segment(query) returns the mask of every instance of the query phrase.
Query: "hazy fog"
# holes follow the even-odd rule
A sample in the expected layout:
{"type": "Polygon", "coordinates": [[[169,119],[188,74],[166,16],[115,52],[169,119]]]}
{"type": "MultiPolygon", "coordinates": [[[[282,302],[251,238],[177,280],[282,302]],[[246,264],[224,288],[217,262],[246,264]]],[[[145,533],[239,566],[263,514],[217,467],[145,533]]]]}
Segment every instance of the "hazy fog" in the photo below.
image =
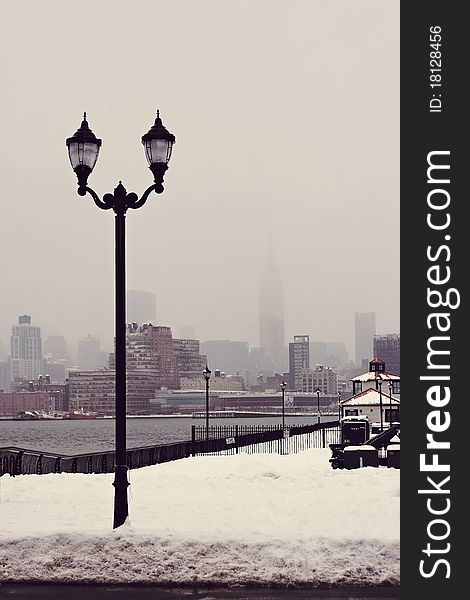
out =
{"type": "Polygon", "coordinates": [[[112,191],[121,178],[127,189],[142,193],[152,182],[140,138],[150,128],[159,107],[163,123],[177,137],[162,196],[152,195],[143,208],[127,213],[128,287],[157,293],[158,324],[170,325],[177,337],[181,326],[194,325],[198,339],[233,339],[258,344],[258,291],[260,274],[267,257],[270,238],[284,285],[287,341],[295,334],[309,334],[312,340],[345,341],[353,359],[354,312],[376,311],[378,333],[399,332],[399,2],[370,0],[198,0],[93,1],[34,0],[4,4],[0,26],[2,71],[0,164],[2,168],[1,281],[0,342],[8,350],[10,328],[20,314],[30,314],[45,336],[63,334],[70,343],[92,333],[110,349],[114,327],[114,214],[97,209],[90,197],[79,198],[64,141],[75,132],[86,109],[90,127],[103,142],[98,162],[88,183],[100,194],[112,191]]]}

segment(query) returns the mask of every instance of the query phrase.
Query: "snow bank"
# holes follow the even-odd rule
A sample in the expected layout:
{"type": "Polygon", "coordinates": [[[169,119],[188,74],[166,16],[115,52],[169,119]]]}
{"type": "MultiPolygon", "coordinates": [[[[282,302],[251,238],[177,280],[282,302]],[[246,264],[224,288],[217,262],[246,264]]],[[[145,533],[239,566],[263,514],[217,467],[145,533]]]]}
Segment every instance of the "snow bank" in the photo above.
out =
{"type": "Polygon", "coordinates": [[[112,475],[55,475],[4,477],[0,480],[0,582],[22,581],[181,584],[244,584],[313,586],[324,585],[379,585],[399,583],[399,470],[372,467],[355,470],[332,470],[328,462],[330,451],[313,449],[294,455],[247,455],[196,457],[130,472],[130,523],[112,532],[113,492],[112,475]]]}

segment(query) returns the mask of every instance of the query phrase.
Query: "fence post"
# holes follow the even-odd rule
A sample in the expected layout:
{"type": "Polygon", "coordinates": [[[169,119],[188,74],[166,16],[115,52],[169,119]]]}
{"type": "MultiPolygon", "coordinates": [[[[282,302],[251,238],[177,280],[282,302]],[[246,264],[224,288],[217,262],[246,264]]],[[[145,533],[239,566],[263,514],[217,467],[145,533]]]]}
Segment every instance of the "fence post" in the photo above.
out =
{"type": "Polygon", "coordinates": [[[22,459],[24,451],[22,450],[20,450],[17,455],[16,460],[15,471],[18,475],[22,474],[22,459]]]}
{"type": "Polygon", "coordinates": [[[191,425],[191,453],[194,458],[195,455],[195,424],[191,425]]]}
{"type": "Polygon", "coordinates": [[[237,455],[239,453],[238,442],[238,424],[236,424],[235,427],[235,449],[237,455]]]}
{"type": "Polygon", "coordinates": [[[322,430],[322,447],[325,448],[326,448],[326,431],[324,427],[322,430]]]}

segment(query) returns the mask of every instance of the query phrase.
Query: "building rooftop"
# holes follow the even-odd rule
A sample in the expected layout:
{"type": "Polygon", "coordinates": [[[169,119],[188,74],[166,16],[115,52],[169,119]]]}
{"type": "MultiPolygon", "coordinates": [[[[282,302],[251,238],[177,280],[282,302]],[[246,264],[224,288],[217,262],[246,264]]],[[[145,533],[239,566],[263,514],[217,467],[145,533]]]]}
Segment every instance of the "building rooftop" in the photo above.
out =
{"type": "MultiPolygon", "coordinates": [[[[363,405],[374,406],[380,406],[380,392],[373,388],[369,388],[355,395],[340,402],[341,406],[346,406],[350,405],[359,406],[363,405]]],[[[382,392],[382,404],[385,405],[390,404],[390,395],[382,392]]],[[[392,404],[399,405],[401,400],[392,395],[391,398],[392,404]]]]}

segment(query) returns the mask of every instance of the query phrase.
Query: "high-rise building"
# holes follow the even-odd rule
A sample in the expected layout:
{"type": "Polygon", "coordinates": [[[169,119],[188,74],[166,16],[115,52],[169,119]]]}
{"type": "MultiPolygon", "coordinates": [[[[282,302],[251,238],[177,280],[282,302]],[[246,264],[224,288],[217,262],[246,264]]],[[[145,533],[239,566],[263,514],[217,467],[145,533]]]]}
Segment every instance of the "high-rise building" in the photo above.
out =
{"type": "Polygon", "coordinates": [[[136,323],[141,326],[144,323],[156,324],[156,296],[154,293],[137,290],[127,290],[127,305],[126,310],[128,323],[136,323]]]}
{"type": "Polygon", "coordinates": [[[126,338],[127,370],[136,369],[145,370],[149,377],[155,377],[154,389],[166,388],[173,389],[179,389],[178,365],[174,347],[171,328],[162,326],[154,326],[150,324],[144,324],[139,327],[134,325],[129,326],[126,338]]]}
{"type": "Polygon", "coordinates": [[[375,312],[371,312],[367,313],[355,313],[355,355],[356,363],[361,365],[363,360],[367,360],[367,364],[373,357],[373,341],[376,331],[375,312]]]}
{"type": "Polygon", "coordinates": [[[49,336],[45,339],[44,344],[43,352],[44,356],[53,361],[68,359],[69,357],[68,352],[67,343],[63,335],[55,335],[53,336],[49,336]]]}
{"type": "Polygon", "coordinates": [[[173,347],[176,358],[179,378],[184,378],[191,379],[200,378],[203,370],[207,362],[207,357],[200,354],[200,345],[199,340],[191,339],[173,339],[173,347]]]}
{"type": "Polygon", "coordinates": [[[10,355],[11,377],[13,380],[17,379],[36,379],[42,371],[43,367],[42,344],[41,332],[40,327],[32,326],[30,315],[20,315],[18,325],[13,325],[10,342],[10,355]]]}
{"type": "Polygon", "coordinates": [[[10,388],[11,377],[10,376],[10,363],[6,361],[0,361],[0,391],[8,391],[10,388]]]}
{"type": "Polygon", "coordinates": [[[284,319],[284,297],[282,281],[280,274],[273,260],[272,252],[270,252],[268,261],[261,274],[259,300],[259,345],[272,360],[274,370],[281,371],[284,369],[285,330],[284,319]]]}
{"type": "Polygon", "coordinates": [[[241,373],[250,368],[249,346],[248,342],[233,341],[227,340],[210,340],[201,343],[201,350],[207,357],[208,365],[212,370],[217,369],[229,375],[234,375],[241,373]]]}
{"type": "Polygon", "coordinates": [[[93,370],[105,366],[106,362],[106,355],[100,348],[100,340],[88,334],[86,338],[78,342],[78,365],[81,370],[93,370]]]}
{"type": "Polygon", "coordinates": [[[289,388],[292,390],[302,390],[302,375],[304,370],[309,369],[310,365],[309,350],[309,335],[294,335],[294,341],[289,343],[289,388]]]}
{"type": "Polygon", "coordinates": [[[387,367],[387,371],[397,375],[400,374],[400,334],[388,334],[386,335],[375,335],[373,340],[374,352],[374,356],[383,360],[387,367]]]}
{"type": "Polygon", "coordinates": [[[50,382],[60,384],[64,383],[66,378],[66,374],[67,360],[63,359],[54,361],[48,359],[44,359],[44,375],[49,376],[50,382]]]}

